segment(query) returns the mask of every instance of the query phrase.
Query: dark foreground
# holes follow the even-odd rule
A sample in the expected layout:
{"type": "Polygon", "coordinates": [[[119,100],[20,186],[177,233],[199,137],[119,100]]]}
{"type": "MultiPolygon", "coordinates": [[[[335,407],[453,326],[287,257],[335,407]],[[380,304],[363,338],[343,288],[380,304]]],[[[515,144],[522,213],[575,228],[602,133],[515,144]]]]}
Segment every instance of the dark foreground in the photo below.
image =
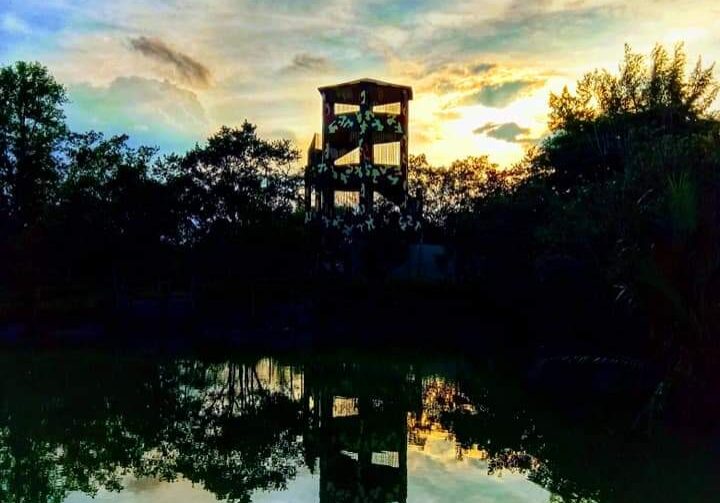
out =
{"type": "Polygon", "coordinates": [[[7,347],[0,356],[0,501],[79,503],[91,500],[128,503],[153,501],[194,502],[222,500],[242,502],[445,502],[449,501],[544,502],[711,502],[720,496],[720,443],[714,435],[669,426],[652,406],[653,383],[645,385],[631,363],[546,358],[523,370],[508,351],[480,350],[461,356],[443,347],[443,334],[437,333],[435,352],[412,348],[379,351],[299,349],[256,352],[248,349],[190,349],[188,343],[138,346],[133,349],[96,345],[95,349],[40,349],[26,346],[7,347]]]}

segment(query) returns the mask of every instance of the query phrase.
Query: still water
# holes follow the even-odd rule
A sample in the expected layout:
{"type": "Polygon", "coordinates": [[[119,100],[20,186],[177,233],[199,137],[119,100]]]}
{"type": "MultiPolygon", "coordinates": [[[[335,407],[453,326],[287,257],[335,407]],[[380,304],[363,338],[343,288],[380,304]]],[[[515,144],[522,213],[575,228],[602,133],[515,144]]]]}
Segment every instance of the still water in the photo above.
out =
{"type": "Polygon", "coordinates": [[[637,425],[630,434],[626,419],[609,420],[599,409],[581,414],[559,408],[554,401],[490,366],[455,358],[382,357],[377,355],[235,356],[219,359],[68,351],[45,353],[14,352],[0,355],[0,502],[81,503],[94,501],[119,503],[286,502],[523,502],[716,501],[718,471],[711,450],[637,433],[637,425]]]}

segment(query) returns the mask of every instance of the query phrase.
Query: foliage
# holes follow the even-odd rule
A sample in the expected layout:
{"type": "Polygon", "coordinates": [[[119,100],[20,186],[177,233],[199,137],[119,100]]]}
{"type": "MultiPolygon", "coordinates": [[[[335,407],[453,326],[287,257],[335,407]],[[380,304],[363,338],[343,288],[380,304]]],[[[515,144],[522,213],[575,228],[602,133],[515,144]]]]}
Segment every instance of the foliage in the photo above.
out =
{"type": "MultiPolygon", "coordinates": [[[[546,340],[565,330],[566,344],[606,344],[643,353],[684,374],[708,379],[720,356],[718,329],[720,321],[720,219],[717,208],[720,197],[720,123],[712,108],[720,88],[711,67],[698,62],[688,73],[682,44],[670,52],[658,45],[647,58],[627,48],[617,74],[600,69],[583,76],[575,87],[550,96],[549,135],[516,166],[502,170],[484,155],[458,160],[445,167],[431,166],[423,155],[410,158],[409,191],[425,217],[422,239],[442,243],[451,252],[456,280],[476,286],[496,303],[503,302],[547,329],[546,340]],[[609,337],[616,316],[634,335],[609,337]],[[560,330],[549,323],[574,317],[579,323],[560,330]]],[[[131,146],[127,137],[68,132],[63,116],[64,90],[40,64],[21,63],[0,69],[0,220],[0,278],[20,293],[22,305],[33,306],[42,283],[105,282],[135,275],[138,279],[203,275],[242,285],[305,274],[309,231],[303,224],[297,151],[288,140],[266,140],[247,121],[238,128],[224,128],[187,153],[160,157],[153,148],[131,146]]],[[[383,211],[378,222],[358,217],[357,225],[372,234],[366,243],[379,270],[401,261],[408,236],[388,231],[386,224],[397,219],[402,226],[416,228],[401,215],[383,211]]],[[[354,232],[336,223],[337,234],[354,232]]]]}
{"type": "Polygon", "coordinates": [[[170,159],[171,167],[167,175],[169,184],[177,193],[183,224],[183,237],[193,242],[215,232],[226,232],[272,222],[273,220],[285,218],[293,212],[298,201],[301,178],[293,168],[299,156],[298,151],[286,140],[269,141],[258,137],[255,126],[245,121],[239,129],[223,128],[209,139],[205,146],[197,146],[181,158],[170,159]]]}
{"type": "Polygon", "coordinates": [[[245,122],[239,129],[224,128],[186,154],[160,157],[155,148],[131,146],[126,135],[107,138],[98,132],[72,133],[67,128],[62,108],[66,101],[65,91],[39,63],[21,63],[0,69],[0,229],[4,230],[0,239],[1,276],[21,298],[21,302],[32,312],[38,289],[55,282],[90,283],[94,289],[117,281],[153,283],[153,278],[171,275],[176,257],[198,250],[216,258],[208,263],[224,263],[233,252],[238,260],[233,266],[259,272],[268,271],[272,261],[293,265],[297,261],[281,259],[277,254],[298,249],[287,242],[297,240],[302,216],[296,216],[301,179],[295,165],[299,155],[288,140],[265,140],[258,135],[255,126],[245,122]],[[262,267],[251,266],[257,260],[268,262],[262,267]]]}
{"type": "Polygon", "coordinates": [[[659,136],[705,130],[712,121],[710,108],[720,90],[720,86],[713,76],[713,66],[703,67],[700,58],[690,75],[686,74],[686,55],[682,44],[677,44],[671,57],[663,46],[655,46],[648,61],[626,46],[624,59],[617,76],[605,70],[588,73],[579,80],[574,95],[566,88],[559,94],[551,94],[549,102],[550,109],[548,126],[552,134],[544,144],[536,162],[552,170],[551,180],[554,188],[560,193],[573,191],[592,181],[602,181],[623,171],[629,153],[642,144],[653,141],[659,136]]]}
{"type": "Polygon", "coordinates": [[[53,201],[59,177],[58,149],[67,132],[64,120],[63,106],[67,100],[64,88],[53,79],[46,68],[38,63],[17,62],[14,66],[0,67],[0,220],[15,227],[24,227],[36,222],[53,201]]]}
{"type": "Polygon", "coordinates": [[[720,157],[720,126],[711,108],[720,88],[713,75],[713,66],[704,67],[699,59],[691,73],[686,74],[686,56],[682,45],[676,46],[671,56],[662,46],[656,46],[648,60],[627,48],[618,76],[602,70],[589,73],[579,80],[574,94],[564,91],[550,97],[550,135],[529,164],[545,185],[549,202],[547,213],[537,232],[541,248],[587,260],[616,288],[617,301],[648,320],[655,347],[670,367],[706,379],[718,352],[710,334],[717,331],[718,272],[718,220],[714,202],[718,200],[720,157]]]}
{"type": "Polygon", "coordinates": [[[498,166],[490,162],[487,156],[471,157],[455,161],[447,167],[431,167],[424,155],[410,157],[409,178],[410,191],[419,195],[422,201],[424,218],[432,224],[443,227],[453,215],[472,211],[478,200],[496,195],[509,187],[509,172],[500,170],[498,166]]]}

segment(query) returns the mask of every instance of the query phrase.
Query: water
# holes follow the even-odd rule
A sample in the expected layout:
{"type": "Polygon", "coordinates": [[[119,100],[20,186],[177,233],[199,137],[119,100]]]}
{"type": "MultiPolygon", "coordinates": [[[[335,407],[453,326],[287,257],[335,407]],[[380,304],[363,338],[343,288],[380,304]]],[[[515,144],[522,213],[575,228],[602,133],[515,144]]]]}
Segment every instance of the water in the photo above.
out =
{"type": "Polygon", "coordinates": [[[94,501],[119,503],[254,502],[493,502],[716,501],[718,465],[709,446],[691,446],[668,435],[631,434],[627,417],[617,409],[606,415],[607,401],[591,400],[580,408],[559,406],[557,398],[527,387],[522,379],[467,359],[406,357],[374,355],[236,356],[219,359],[69,351],[46,353],[13,352],[0,355],[0,501],[8,503],[30,502],[79,503],[94,501]]]}

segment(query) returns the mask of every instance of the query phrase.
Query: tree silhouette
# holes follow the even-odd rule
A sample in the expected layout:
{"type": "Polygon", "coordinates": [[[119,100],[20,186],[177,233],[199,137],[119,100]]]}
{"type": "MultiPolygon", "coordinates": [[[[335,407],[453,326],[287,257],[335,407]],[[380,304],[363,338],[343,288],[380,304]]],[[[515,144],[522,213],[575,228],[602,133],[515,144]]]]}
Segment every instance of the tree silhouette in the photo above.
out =
{"type": "Polygon", "coordinates": [[[209,139],[206,145],[197,147],[176,161],[169,174],[170,183],[177,188],[183,216],[189,239],[197,240],[203,236],[219,232],[231,232],[269,222],[273,219],[291,213],[298,196],[300,177],[289,170],[300,154],[285,140],[269,141],[258,137],[255,126],[246,122],[238,129],[223,128],[209,139]]]}
{"type": "Polygon", "coordinates": [[[0,67],[0,147],[0,217],[21,228],[36,223],[54,197],[59,177],[58,164],[58,149],[67,132],[64,120],[63,106],[67,100],[64,88],[54,80],[45,67],[37,63],[19,62],[13,66],[0,67]]]}
{"type": "Polygon", "coordinates": [[[599,70],[586,74],[579,80],[574,95],[565,87],[560,94],[550,94],[549,130],[553,133],[543,145],[541,160],[553,171],[552,182],[559,192],[578,189],[582,184],[596,180],[604,180],[623,169],[633,148],[663,135],[706,131],[711,122],[710,108],[720,90],[720,85],[713,77],[714,66],[703,67],[700,58],[690,75],[686,73],[686,55],[682,44],[677,44],[671,57],[663,46],[659,45],[653,49],[648,63],[642,55],[633,52],[629,46],[625,46],[625,56],[618,75],[613,75],[606,70],[599,70]]]}

